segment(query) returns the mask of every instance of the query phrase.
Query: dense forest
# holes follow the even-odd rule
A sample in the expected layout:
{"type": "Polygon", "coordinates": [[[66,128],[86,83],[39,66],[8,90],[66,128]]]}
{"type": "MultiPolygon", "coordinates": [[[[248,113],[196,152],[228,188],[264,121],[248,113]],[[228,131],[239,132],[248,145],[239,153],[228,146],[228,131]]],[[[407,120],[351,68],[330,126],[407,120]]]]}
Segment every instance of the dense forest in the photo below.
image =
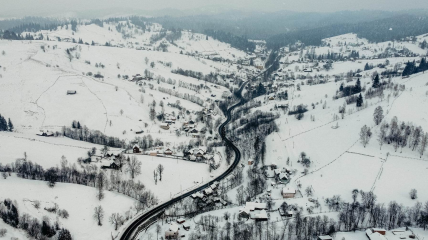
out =
{"type": "Polygon", "coordinates": [[[405,15],[398,16],[377,20],[352,24],[347,23],[343,24],[338,24],[317,28],[288,32],[273,36],[267,40],[267,46],[270,48],[275,48],[288,45],[300,41],[306,45],[320,45],[322,39],[348,33],[356,33],[361,38],[365,38],[372,42],[378,42],[401,39],[406,37],[420,35],[428,32],[428,18],[405,14],[405,15]]]}

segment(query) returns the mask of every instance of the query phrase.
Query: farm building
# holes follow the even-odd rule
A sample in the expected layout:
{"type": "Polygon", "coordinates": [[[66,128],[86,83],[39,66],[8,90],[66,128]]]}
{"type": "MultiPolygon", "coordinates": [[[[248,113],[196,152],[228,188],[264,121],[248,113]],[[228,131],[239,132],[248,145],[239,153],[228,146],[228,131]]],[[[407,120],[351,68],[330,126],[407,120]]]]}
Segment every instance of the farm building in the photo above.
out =
{"type": "Polygon", "coordinates": [[[73,95],[77,93],[76,90],[67,90],[67,95],[73,95]]]}

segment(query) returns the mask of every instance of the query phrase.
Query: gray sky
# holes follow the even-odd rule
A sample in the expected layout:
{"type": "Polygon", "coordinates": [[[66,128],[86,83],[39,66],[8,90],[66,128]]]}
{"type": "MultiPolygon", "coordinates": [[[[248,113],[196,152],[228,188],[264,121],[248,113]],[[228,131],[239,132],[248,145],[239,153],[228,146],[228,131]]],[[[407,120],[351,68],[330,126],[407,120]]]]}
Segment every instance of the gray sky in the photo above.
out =
{"type": "Polygon", "coordinates": [[[90,11],[102,9],[117,9],[121,8],[128,9],[155,10],[167,8],[173,8],[182,10],[198,8],[203,8],[208,11],[212,8],[237,9],[259,11],[270,11],[287,10],[305,12],[331,12],[345,10],[358,10],[362,9],[377,10],[398,10],[428,8],[428,0],[0,0],[0,18],[13,16],[32,15],[60,16],[65,13],[74,12],[90,11]]]}

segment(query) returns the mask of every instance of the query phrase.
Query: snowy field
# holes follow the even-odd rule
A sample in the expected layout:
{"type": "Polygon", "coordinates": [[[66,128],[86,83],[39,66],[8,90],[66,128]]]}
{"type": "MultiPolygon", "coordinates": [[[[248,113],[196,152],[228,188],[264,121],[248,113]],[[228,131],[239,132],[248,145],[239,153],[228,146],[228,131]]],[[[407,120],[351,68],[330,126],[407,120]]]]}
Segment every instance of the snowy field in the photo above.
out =
{"type": "MultiPolygon", "coordinates": [[[[73,239],[110,239],[112,234],[115,235],[114,226],[107,221],[112,213],[124,213],[134,206],[135,200],[120,194],[105,191],[105,199],[98,201],[95,188],[74,184],[57,183],[54,188],[49,188],[46,182],[40,181],[22,179],[13,176],[6,179],[0,179],[0,188],[2,193],[0,200],[7,198],[17,201],[20,214],[27,213],[31,216],[41,220],[43,216],[47,216],[52,224],[56,221],[57,215],[54,213],[50,213],[43,209],[46,207],[51,207],[56,203],[60,209],[64,209],[68,211],[69,215],[68,219],[59,219],[60,224],[71,232],[73,239]],[[104,210],[105,216],[101,226],[99,226],[92,216],[94,212],[94,208],[101,205],[104,210]],[[40,201],[41,204],[39,209],[35,208],[32,201],[40,201]]],[[[20,230],[18,231],[7,228],[9,233],[7,236],[15,236],[24,239],[25,233],[20,230]]],[[[4,224],[2,220],[0,227],[4,224]]]]}
{"type": "MultiPolygon", "coordinates": [[[[423,202],[428,200],[428,195],[423,191],[424,185],[428,180],[428,158],[426,154],[420,159],[417,151],[412,151],[407,147],[400,151],[395,152],[392,145],[385,144],[380,151],[377,139],[378,130],[373,121],[373,111],[379,105],[384,109],[385,121],[389,123],[393,116],[397,116],[400,122],[411,122],[416,126],[420,126],[424,129],[428,129],[426,106],[428,74],[418,74],[407,79],[393,78],[393,82],[406,85],[406,90],[397,97],[391,97],[389,102],[385,98],[382,102],[377,98],[367,100],[368,107],[360,111],[355,111],[355,105],[347,105],[348,112],[342,120],[339,115],[339,120],[333,122],[333,114],[338,114],[337,109],[343,105],[343,99],[333,100],[329,97],[323,98],[324,93],[333,96],[339,84],[332,82],[325,84],[310,86],[302,86],[301,91],[294,91],[291,98],[288,102],[291,108],[296,105],[302,103],[308,105],[309,110],[303,119],[299,121],[292,116],[283,115],[277,121],[280,131],[267,136],[267,160],[266,164],[275,163],[281,168],[286,166],[286,160],[290,157],[290,167],[297,169],[297,176],[292,179],[291,185],[296,187],[299,182],[304,190],[308,186],[313,186],[315,198],[323,198],[338,195],[347,200],[351,200],[351,190],[356,189],[367,191],[374,191],[379,201],[387,203],[391,200],[410,206],[416,202],[409,197],[410,189],[414,188],[418,190],[419,196],[417,200],[423,202]],[[365,124],[371,127],[374,135],[365,149],[359,141],[360,128],[365,124]],[[307,176],[303,175],[303,166],[298,162],[301,152],[305,152],[312,162],[307,176]],[[325,110],[320,103],[314,110],[310,104],[321,101],[327,101],[325,110]],[[315,116],[315,121],[310,120],[309,115],[315,116]],[[338,123],[339,129],[331,128],[338,123]],[[388,153],[391,154],[385,162],[388,153]]],[[[371,79],[364,79],[361,84],[369,83],[371,79]]],[[[268,104],[280,103],[273,101],[268,104]]]]}

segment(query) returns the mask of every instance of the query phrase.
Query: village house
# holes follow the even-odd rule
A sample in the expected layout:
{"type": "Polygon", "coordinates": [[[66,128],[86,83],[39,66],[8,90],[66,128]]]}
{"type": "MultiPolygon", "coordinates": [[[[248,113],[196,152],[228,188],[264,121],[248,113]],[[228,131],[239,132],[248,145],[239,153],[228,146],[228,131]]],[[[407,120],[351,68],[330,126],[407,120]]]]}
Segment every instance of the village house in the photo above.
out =
{"type": "Polygon", "coordinates": [[[184,230],[189,231],[190,229],[190,224],[188,223],[183,223],[183,225],[182,225],[184,230]]]}
{"type": "Polygon", "coordinates": [[[367,236],[369,240],[387,240],[385,236],[384,236],[386,232],[384,229],[378,229],[375,228],[371,229],[367,229],[366,232],[366,236],[367,236]],[[376,231],[372,230],[375,229],[376,231]]]}
{"type": "Polygon", "coordinates": [[[386,230],[381,228],[373,228],[371,229],[372,233],[376,233],[376,232],[382,235],[385,235],[386,234],[386,230]]]}
{"type": "Polygon", "coordinates": [[[141,153],[140,148],[138,145],[134,145],[133,148],[133,153],[141,153]]]}
{"type": "Polygon", "coordinates": [[[152,150],[154,151],[149,151],[148,154],[150,156],[156,156],[160,153],[159,152],[158,150],[152,150]]]}
{"type": "Polygon", "coordinates": [[[282,172],[278,175],[278,180],[282,183],[287,183],[289,180],[288,175],[282,172]]]}
{"type": "Polygon", "coordinates": [[[245,207],[239,209],[239,215],[240,217],[249,219],[249,218],[253,219],[257,221],[262,221],[267,220],[267,215],[266,211],[267,207],[266,203],[248,202],[247,202],[245,207]]]}
{"type": "Polygon", "coordinates": [[[177,224],[173,223],[171,224],[170,224],[169,228],[166,232],[165,230],[165,239],[178,239],[179,235],[179,226],[177,224]]]}
{"type": "Polygon", "coordinates": [[[247,208],[243,208],[239,210],[239,216],[242,218],[250,219],[248,218],[250,218],[250,214],[251,214],[250,210],[246,209],[247,208]]]}
{"type": "Polygon", "coordinates": [[[194,199],[198,198],[202,199],[204,196],[204,194],[200,192],[198,192],[193,194],[190,196],[194,199]]]}
{"type": "Polygon", "coordinates": [[[207,196],[212,194],[213,192],[213,190],[209,187],[203,190],[203,191],[206,196],[207,194],[207,196]]]}
{"type": "Polygon", "coordinates": [[[173,151],[171,149],[167,148],[164,152],[165,155],[172,155],[173,153],[173,151]]]}
{"type": "Polygon", "coordinates": [[[48,137],[54,136],[54,133],[52,131],[44,130],[40,130],[40,132],[35,135],[41,136],[48,137]]]}
{"type": "Polygon", "coordinates": [[[101,166],[101,169],[111,169],[118,170],[121,168],[114,162],[113,162],[109,165],[105,165],[101,166]]]}
{"type": "Polygon", "coordinates": [[[283,198],[294,198],[296,193],[296,190],[293,188],[286,187],[288,188],[283,188],[282,191],[283,198]]]}

